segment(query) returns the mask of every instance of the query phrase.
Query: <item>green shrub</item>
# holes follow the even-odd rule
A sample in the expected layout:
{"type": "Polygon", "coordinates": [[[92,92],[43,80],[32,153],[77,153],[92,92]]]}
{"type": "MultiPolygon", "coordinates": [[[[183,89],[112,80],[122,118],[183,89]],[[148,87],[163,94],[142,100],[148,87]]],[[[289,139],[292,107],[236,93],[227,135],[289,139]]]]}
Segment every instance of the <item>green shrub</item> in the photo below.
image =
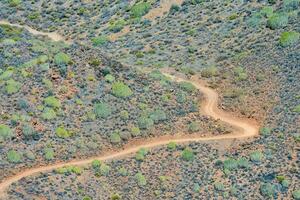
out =
{"type": "Polygon", "coordinates": [[[68,166],[64,167],[61,167],[55,170],[56,173],[61,174],[69,174],[73,173],[77,175],[83,174],[82,173],[83,169],[77,166],[68,166]]]}
{"type": "Polygon", "coordinates": [[[260,187],[260,193],[264,196],[270,198],[274,196],[275,196],[276,191],[275,186],[270,183],[263,183],[260,187]]]}
{"type": "Polygon", "coordinates": [[[226,89],[223,96],[225,97],[223,98],[240,98],[243,94],[244,96],[244,92],[243,89],[239,88],[229,88],[231,89],[226,89]]]}
{"type": "Polygon", "coordinates": [[[236,77],[236,80],[239,81],[243,81],[247,79],[248,77],[247,73],[245,71],[242,67],[238,67],[234,68],[234,73],[236,77]]]}
{"type": "Polygon", "coordinates": [[[94,106],[94,112],[97,118],[104,118],[104,119],[109,117],[112,113],[112,110],[110,105],[106,103],[96,103],[94,106]]]}
{"type": "Polygon", "coordinates": [[[152,79],[157,80],[166,80],[166,76],[162,74],[159,70],[154,70],[150,72],[148,76],[152,79]]]}
{"type": "Polygon", "coordinates": [[[35,136],[36,134],[36,132],[34,128],[27,124],[25,124],[22,128],[22,132],[24,137],[26,138],[24,139],[29,139],[35,136]]]}
{"type": "Polygon", "coordinates": [[[61,103],[60,102],[57,98],[53,96],[50,96],[44,99],[44,104],[50,107],[56,108],[60,108],[61,107],[61,103]]]}
{"type": "Polygon", "coordinates": [[[111,200],[120,200],[121,198],[122,197],[118,194],[114,194],[111,196],[111,200]]]}
{"type": "Polygon", "coordinates": [[[295,200],[300,200],[300,190],[297,190],[293,191],[292,195],[295,200]]]}
{"type": "Polygon", "coordinates": [[[180,10],[180,6],[176,4],[172,4],[170,8],[169,12],[172,13],[176,12],[180,10]]]}
{"type": "Polygon", "coordinates": [[[124,110],[120,112],[120,115],[121,119],[125,120],[129,119],[129,115],[128,111],[124,110]]]}
{"type": "Polygon", "coordinates": [[[269,135],[271,133],[271,129],[267,127],[264,127],[260,128],[260,134],[264,136],[269,135]]]}
{"type": "Polygon", "coordinates": [[[284,13],[275,13],[269,17],[267,21],[267,26],[272,29],[276,29],[284,27],[288,24],[288,15],[284,13]]]}
{"type": "Polygon", "coordinates": [[[135,56],[138,58],[143,58],[144,57],[144,53],[141,51],[139,51],[135,53],[135,56]]]}
{"type": "Polygon", "coordinates": [[[58,65],[66,64],[70,64],[72,61],[70,57],[68,57],[70,56],[62,52],[59,53],[54,56],[54,62],[58,65]]]}
{"type": "Polygon", "coordinates": [[[93,160],[92,163],[92,167],[95,169],[101,168],[100,167],[102,163],[100,160],[93,160]]]}
{"type": "Polygon", "coordinates": [[[167,146],[168,149],[172,151],[176,150],[177,144],[174,142],[170,142],[167,146]]]}
{"type": "Polygon", "coordinates": [[[143,161],[145,157],[148,152],[147,153],[147,149],[143,148],[139,149],[139,150],[136,154],[135,159],[139,161],[143,161]]]}
{"type": "Polygon", "coordinates": [[[284,188],[288,188],[290,184],[291,183],[287,180],[283,180],[281,183],[281,184],[284,188]]]}
{"type": "Polygon", "coordinates": [[[14,136],[13,132],[10,128],[9,126],[2,124],[0,124],[0,138],[4,140],[6,140],[12,138],[14,136]]]}
{"type": "Polygon", "coordinates": [[[247,168],[245,169],[249,168],[249,163],[247,159],[242,157],[243,158],[239,158],[237,162],[238,166],[241,168],[247,168]]]}
{"type": "Polygon", "coordinates": [[[251,161],[256,162],[261,162],[261,161],[263,158],[263,153],[259,151],[255,151],[251,153],[250,156],[251,161]]]}
{"type": "Polygon", "coordinates": [[[213,66],[209,66],[211,67],[206,68],[201,71],[201,76],[204,77],[209,78],[215,76],[219,75],[218,74],[218,70],[217,67],[213,66]]]}
{"type": "Polygon", "coordinates": [[[283,3],[283,7],[287,10],[293,10],[299,8],[300,4],[300,0],[284,0],[283,3]]]}
{"type": "Polygon", "coordinates": [[[131,128],[131,135],[134,137],[140,135],[140,131],[139,127],[135,127],[135,126],[131,128]]]}
{"type": "Polygon", "coordinates": [[[89,62],[89,63],[92,67],[96,67],[100,65],[101,63],[102,62],[98,59],[91,59],[89,62]]]}
{"type": "Polygon", "coordinates": [[[223,162],[224,168],[224,169],[233,170],[237,168],[238,166],[238,164],[236,160],[231,158],[228,159],[223,162]]]}
{"type": "Polygon", "coordinates": [[[101,164],[100,168],[100,172],[102,176],[107,176],[108,175],[110,171],[110,167],[104,163],[102,164],[101,164]]]}
{"type": "Polygon", "coordinates": [[[283,32],[280,37],[279,42],[280,40],[280,45],[284,47],[293,45],[297,43],[299,41],[300,35],[298,32],[293,31],[291,32],[283,32]]]}
{"type": "Polygon", "coordinates": [[[281,175],[277,175],[279,176],[276,176],[277,181],[281,182],[280,183],[284,180],[285,180],[285,177],[281,175]]]}
{"type": "Polygon", "coordinates": [[[33,152],[31,151],[26,151],[24,155],[26,155],[24,156],[30,160],[35,160],[35,156],[33,152]]]}
{"type": "Polygon", "coordinates": [[[194,92],[196,89],[194,85],[192,83],[188,82],[180,82],[179,85],[180,88],[188,92],[194,92]]]}
{"type": "Polygon", "coordinates": [[[196,132],[200,130],[199,124],[196,122],[192,122],[188,124],[188,131],[194,133],[192,132],[196,132]]]}
{"type": "Polygon", "coordinates": [[[17,152],[14,150],[10,150],[7,154],[7,158],[9,162],[14,163],[19,163],[21,160],[21,155],[17,152]]]}
{"type": "Polygon", "coordinates": [[[5,87],[7,95],[8,94],[13,94],[19,92],[19,91],[21,88],[22,84],[12,79],[11,79],[7,81],[6,82],[6,87],[5,87]]]}
{"type": "Polygon", "coordinates": [[[188,161],[192,161],[194,159],[194,155],[193,151],[189,148],[185,148],[182,153],[181,156],[183,160],[188,161]]]}
{"type": "Polygon", "coordinates": [[[44,151],[44,156],[46,160],[53,160],[54,158],[54,153],[53,149],[49,148],[45,148],[44,151]]]}
{"type": "Polygon", "coordinates": [[[91,200],[93,199],[89,196],[84,196],[82,200],[91,200]]]}
{"type": "Polygon", "coordinates": [[[120,143],[121,142],[121,138],[119,132],[115,132],[111,134],[110,138],[110,142],[114,144],[120,143]]]}
{"type": "Polygon", "coordinates": [[[262,13],[255,13],[247,20],[247,24],[251,27],[257,27],[263,22],[263,18],[261,14],[262,13]]]}
{"type": "Polygon", "coordinates": [[[128,174],[128,170],[127,172],[126,168],[122,167],[118,169],[118,173],[122,176],[127,176],[128,174]]]}
{"type": "Polygon", "coordinates": [[[92,38],[92,42],[94,46],[101,46],[106,44],[108,40],[106,36],[100,36],[92,38]]]}
{"type": "Polygon", "coordinates": [[[293,110],[293,112],[300,113],[300,104],[296,106],[293,110]]]}
{"type": "Polygon", "coordinates": [[[9,6],[13,7],[17,7],[17,6],[21,5],[22,1],[21,3],[21,0],[8,0],[9,6]]]}
{"type": "Polygon", "coordinates": [[[187,101],[187,100],[186,96],[184,92],[179,92],[177,93],[176,94],[176,101],[179,103],[183,103],[187,101]]]}
{"type": "Polygon", "coordinates": [[[224,185],[223,184],[223,183],[216,182],[215,184],[214,182],[214,186],[215,190],[220,191],[224,191],[225,189],[224,185]]]}
{"type": "Polygon", "coordinates": [[[107,74],[105,77],[105,79],[106,81],[111,83],[114,82],[115,78],[115,77],[110,74],[107,74]]]}
{"type": "Polygon", "coordinates": [[[158,123],[167,119],[166,113],[162,110],[158,109],[156,109],[156,110],[150,113],[150,118],[155,122],[153,123],[158,123]]]}
{"type": "Polygon", "coordinates": [[[138,172],[135,176],[135,178],[137,182],[137,184],[141,187],[146,185],[147,183],[146,179],[143,175],[142,173],[138,172]]]}
{"type": "Polygon", "coordinates": [[[111,22],[110,22],[109,26],[109,30],[114,33],[118,32],[122,30],[126,24],[125,20],[123,19],[119,19],[119,20],[111,22]]]}
{"type": "Polygon", "coordinates": [[[266,17],[270,17],[273,13],[273,8],[270,6],[267,6],[263,7],[261,11],[259,12],[266,17]]]}
{"type": "Polygon", "coordinates": [[[65,129],[64,126],[61,126],[57,127],[55,131],[57,136],[61,138],[67,138],[71,136],[72,136],[72,132],[68,130],[65,129]]]}
{"type": "Polygon", "coordinates": [[[32,12],[34,13],[30,13],[28,16],[28,19],[33,20],[40,18],[40,13],[38,12],[32,12]]]}
{"type": "Polygon", "coordinates": [[[152,119],[145,116],[141,116],[138,120],[138,125],[140,129],[149,129],[154,125],[154,121],[152,119]]]}
{"type": "Polygon", "coordinates": [[[228,18],[228,20],[234,20],[238,18],[240,16],[236,13],[231,14],[228,18]]]}
{"type": "Polygon", "coordinates": [[[82,173],[82,168],[81,168],[77,166],[73,166],[71,171],[77,175],[83,174],[82,173]]]}
{"type": "Polygon", "coordinates": [[[129,87],[122,82],[121,82],[117,81],[119,82],[114,82],[112,85],[112,94],[116,96],[117,97],[125,98],[131,96],[133,93],[129,87]]]}
{"type": "Polygon", "coordinates": [[[44,107],[44,110],[42,114],[42,118],[45,120],[51,120],[56,118],[56,112],[51,108],[46,107],[45,109],[44,107]]]}
{"type": "Polygon", "coordinates": [[[131,14],[134,18],[138,18],[143,16],[143,15],[147,14],[151,7],[150,3],[146,2],[140,2],[136,4],[131,8],[131,14]]]}
{"type": "Polygon", "coordinates": [[[12,69],[7,69],[7,70],[2,73],[2,75],[0,72],[1,76],[0,74],[0,80],[7,80],[12,77],[12,76],[14,72],[12,69]]]}

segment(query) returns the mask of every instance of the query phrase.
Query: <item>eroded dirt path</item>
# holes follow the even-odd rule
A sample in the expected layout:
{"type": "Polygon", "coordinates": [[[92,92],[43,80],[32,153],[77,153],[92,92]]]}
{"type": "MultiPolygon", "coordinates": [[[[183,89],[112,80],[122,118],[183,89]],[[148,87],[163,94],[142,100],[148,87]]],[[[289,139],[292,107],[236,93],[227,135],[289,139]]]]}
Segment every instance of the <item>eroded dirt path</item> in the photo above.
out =
{"type": "MultiPolygon", "coordinates": [[[[215,141],[230,140],[251,138],[258,135],[259,127],[257,123],[249,120],[235,117],[231,114],[223,111],[218,108],[218,94],[210,88],[202,81],[195,77],[187,79],[172,75],[167,71],[162,71],[164,75],[176,82],[183,82],[181,81],[189,82],[195,86],[198,90],[204,94],[205,100],[200,104],[200,109],[204,114],[216,119],[220,120],[234,127],[235,131],[231,134],[212,136],[202,136],[183,133],[173,136],[168,135],[159,137],[153,139],[149,139],[132,141],[125,145],[122,150],[113,152],[107,152],[104,154],[94,157],[60,163],[28,169],[4,180],[0,184],[0,198],[5,198],[7,188],[13,183],[25,177],[38,173],[50,171],[62,167],[72,165],[85,165],[90,163],[95,159],[105,161],[128,156],[136,152],[141,148],[153,148],[168,144],[170,142],[182,143],[208,141],[215,141]]],[[[45,33],[37,31],[29,27],[15,24],[11,24],[7,22],[0,21],[0,24],[5,24],[14,26],[24,28],[34,35],[45,35],[54,40],[55,41],[66,41],[64,38],[55,33],[45,33]]]]}
{"type": "Polygon", "coordinates": [[[38,31],[26,25],[22,25],[11,23],[7,21],[3,20],[0,20],[0,25],[7,25],[11,26],[25,29],[30,33],[34,35],[38,35],[45,36],[49,37],[50,39],[56,42],[58,42],[62,41],[68,44],[70,44],[73,42],[69,40],[67,40],[62,36],[55,32],[50,32],[52,33],[38,31]]]}

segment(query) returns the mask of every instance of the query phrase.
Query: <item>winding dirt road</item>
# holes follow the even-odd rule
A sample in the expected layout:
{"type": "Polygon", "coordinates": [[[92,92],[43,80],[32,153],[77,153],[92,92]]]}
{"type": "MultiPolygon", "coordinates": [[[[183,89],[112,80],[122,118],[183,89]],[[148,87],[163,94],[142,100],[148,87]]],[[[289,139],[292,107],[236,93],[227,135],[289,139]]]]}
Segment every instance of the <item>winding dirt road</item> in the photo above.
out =
{"type": "MultiPolygon", "coordinates": [[[[218,108],[218,95],[215,91],[208,87],[207,87],[205,83],[197,78],[193,77],[189,80],[175,76],[163,71],[164,75],[177,82],[183,82],[181,81],[189,82],[195,86],[198,90],[204,94],[205,99],[200,106],[202,113],[211,117],[227,123],[234,127],[234,132],[230,134],[213,136],[200,136],[187,134],[183,133],[176,136],[163,136],[151,139],[129,142],[122,150],[115,152],[106,152],[106,153],[95,157],[79,160],[69,161],[64,163],[60,163],[28,169],[4,180],[0,184],[0,199],[5,198],[7,188],[13,183],[25,177],[38,173],[50,171],[62,167],[72,165],[85,165],[91,163],[94,159],[103,160],[101,161],[125,157],[137,152],[141,148],[153,148],[168,144],[169,142],[184,143],[192,142],[211,141],[242,139],[250,138],[258,135],[259,127],[257,123],[246,119],[237,118],[229,113],[226,113],[218,108]]],[[[46,35],[53,39],[65,40],[61,36],[53,38],[47,33],[36,31],[26,26],[6,23],[6,24],[24,28],[35,35],[46,35]]],[[[0,23],[4,24],[1,20],[0,23]]]]}
{"type": "Polygon", "coordinates": [[[166,136],[158,137],[154,139],[147,139],[145,140],[127,144],[123,150],[116,152],[112,152],[95,157],[90,158],[82,160],[69,161],[65,163],[61,163],[29,169],[2,181],[0,184],[0,194],[5,194],[5,190],[13,183],[23,178],[37,173],[49,171],[62,167],[66,166],[75,165],[85,165],[91,163],[95,159],[104,161],[124,157],[136,152],[141,148],[152,148],[161,146],[167,144],[171,142],[182,143],[192,142],[209,141],[223,140],[232,139],[243,139],[253,137],[258,135],[258,131],[259,127],[255,122],[252,122],[247,119],[240,119],[233,116],[223,111],[218,108],[218,94],[213,90],[208,87],[203,83],[195,78],[188,80],[170,75],[171,74],[163,73],[168,77],[177,82],[181,82],[183,81],[192,83],[194,86],[204,94],[205,98],[203,102],[200,106],[200,108],[204,114],[210,116],[215,119],[218,119],[229,124],[234,127],[235,131],[231,134],[212,136],[204,137],[192,135],[184,135],[184,133],[179,136],[166,136]]]}

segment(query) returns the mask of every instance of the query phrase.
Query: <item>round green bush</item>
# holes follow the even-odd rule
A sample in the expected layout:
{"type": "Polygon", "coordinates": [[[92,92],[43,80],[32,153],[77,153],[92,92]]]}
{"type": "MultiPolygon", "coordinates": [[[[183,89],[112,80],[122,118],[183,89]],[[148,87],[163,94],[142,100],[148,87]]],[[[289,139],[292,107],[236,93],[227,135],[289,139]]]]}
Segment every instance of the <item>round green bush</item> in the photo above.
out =
{"type": "Polygon", "coordinates": [[[199,124],[196,122],[192,122],[188,124],[188,131],[194,133],[192,132],[196,132],[200,130],[199,124]]]}
{"type": "Polygon", "coordinates": [[[300,200],[300,190],[297,190],[292,193],[294,199],[296,200],[300,200]]]}
{"type": "Polygon", "coordinates": [[[188,82],[180,82],[179,85],[180,88],[188,92],[194,92],[196,89],[194,85],[192,83],[188,82]]]}
{"type": "Polygon", "coordinates": [[[5,140],[9,139],[15,135],[13,133],[9,126],[1,124],[0,125],[0,137],[4,140],[5,140]]]}
{"type": "Polygon", "coordinates": [[[51,108],[46,107],[43,112],[42,115],[41,115],[44,120],[51,120],[56,118],[56,112],[51,108]]]}
{"type": "Polygon", "coordinates": [[[275,186],[270,183],[265,183],[261,185],[260,190],[261,194],[266,197],[270,198],[274,196],[275,196],[276,191],[275,186]]]}
{"type": "Polygon", "coordinates": [[[250,156],[251,161],[256,162],[261,162],[261,161],[263,158],[263,153],[259,151],[255,151],[251,153],[250,156]]]}
{"type": "Polygon", "coordinates": [[[53,96],[50,96],[44,99],[44,104],[50,107],[56,108],[60,108],[61,107],[61,103],[60,102],[57,98],[53,96]]]}
{"type": "Polygon", "coordinates": [[[57,127],[55,131],[57,136],[61,138],[67,138],[71,136],[72,134],[72,133],[64,128],[64,126],[59,126],[61,127],[57,127]]]}
{"type": "Polygon", "coordinates": [[[177,145],[176,142],[170,142],[167,146],[168,149],[172,151],[176,150],[177,145]]]}
{"type": "Polygon", "coordinates": [[[7,154],[7,158],[9,162],[14,163],[19,163],[21,160],[21,155],[17,152],[14,150],[10,150],[7,154]]]}
{"type": "Polygon", "coordinates": [[[92,42],[94,46],[101,46],[106,44],[108,40],[106,36],[100,36],[92,38],[92,42]]]}
{"type": "Polygon", "coordinates": [[[72,58],[68,57],[70,56],[62,52],[59,53],[54,56],[54,62],[58,65],[64,64],[68,64],[71,63],[72,60],[70,59],[72,58]]]}
{"type": "Polygon", "coordinates": [[[135,127],[135,126],[131,128],[131,135],[134,137],[140,135],[140,131],[139,127],[135,127]]]}
{"type": "Polygon", "coordinates": [[[160,123],[158,122],[163,121],[167,119],[166,113],[162,110],[158,109],[156,109],[156,110],[150,113],[150,117],[154,122],[155,123],[160,123]]]}
{"type": "Polygon", "coordinates": [[[94,112],[97,118],[107,118],[112,114],[112,110],[109,104],[105,103],[96,103],[94,106],[94,112]]]}
{"type": "Polygon", "coordinates": [[[291,32],[283,32],[280,37],[279,42],[280,40],[280,45],[284,47],[290,46],[295,44],[299,41],[300,35],[298,32],[293,31],[291,32]]]}
{"type": "Polygon", "coordinates": [[[149,129],[154,125],[154,121],[152,119],[145,116],[143,116],[139,118],[138,121],[138,125],[140,129],[149,129]]]}
{"type": "Polygon", "coordinates": [[[117,97],[125,98],[131,96],[133,93],[129,87],[125,84],[122,82],[117,81],[119,82],[114,82],[112,85],[112,94],[116,96],[117,97]]]}
{"type": "Polygon", "coordinates": [[[188,161],[192,161],[194,159],[194,155],[193,151],[189,148],[185,148],[182,153],[181,156],[183,160],[188,161]]]}
{"type": "Polygon", "coordinates": [[[6,87],[5,87],[7,95],[8,94],[13,94],[19,92],[20,88],[21,90],[22,84],[12,79],[11,79],[7,81],[6,82],[6,87]]]}
{"type": "Polygon", "coordinates": [[[141,187],[146,185],[147,183],[146,179],[143,175],[142,173],[138,172],[135,176],[135,178],[137,182],[137,184],[141,187]]]}
{"type": "Polygon", "coordinates": [[[272,29],[276,29],[284,27],[288,24],[288,15],[284,13],[276,13],[272,15],[268,18],[267,22],[267,26],[272,29]]]}
{"type": "Polygon", "coordinates": [[[116,144],[121,142],[121,138],[118,132],[115,132],[111,134],[110,139],[111,143],[116,144]]]}
{"type": "Polygon", "coordinates": [[[49,148],[45,148],[44,151],[44,156],[46,160],[53,160],[54,158],[54,153],[53,149],[49,148]]]}

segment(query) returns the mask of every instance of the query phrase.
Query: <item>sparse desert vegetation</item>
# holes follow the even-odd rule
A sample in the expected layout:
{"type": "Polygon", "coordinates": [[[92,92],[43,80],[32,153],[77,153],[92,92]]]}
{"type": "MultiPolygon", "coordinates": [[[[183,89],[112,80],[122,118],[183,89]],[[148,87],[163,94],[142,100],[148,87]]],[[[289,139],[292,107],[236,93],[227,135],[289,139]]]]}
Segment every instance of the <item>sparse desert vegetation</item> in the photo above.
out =
{"type": "Polygon", "coordinates": [[[0,7],[0,199],[78,199],[82,200],[105,199],[300,199],[299,158],[300,126],[300,0],[230,1],[181,0],[107,1],[52,1],[2,0],[0,7]]]}

